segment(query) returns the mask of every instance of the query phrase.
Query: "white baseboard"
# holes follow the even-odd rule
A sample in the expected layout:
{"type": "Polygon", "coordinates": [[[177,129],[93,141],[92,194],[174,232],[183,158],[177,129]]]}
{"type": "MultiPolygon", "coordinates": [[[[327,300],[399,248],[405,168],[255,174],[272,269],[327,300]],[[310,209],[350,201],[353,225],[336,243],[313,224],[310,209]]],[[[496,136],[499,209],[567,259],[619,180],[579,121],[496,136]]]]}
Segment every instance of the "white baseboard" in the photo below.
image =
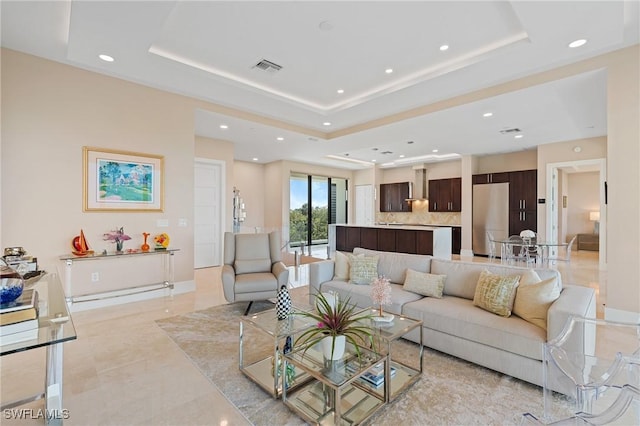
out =
{"type": "MultiPolygon", "coordinates": [[[[168,296],[171,290],[167,288],[163,288],[156,284],[132,289],[126,289],[75,297],[73,301],[70,305],[71,312],[77,312],[100,308],[153,299],[168,296]]],[[[173,295],[191,292],[195,291],[196,286],[194,280],[174,282],[174,287],[172,291],[173,295]]]]}
{"type": "Polygon", "coordinates": [[[631,323],[635,324],[640,323],[640,313],[628,311],[605,307],[605,319],[608,321],[622,322],[627,323],[631,323]]]}
{"type": "Polygon", "coordinates": [[[463,258],[473,258],[474,254],[472,250],[466,249],[461,249],[460,257],[463,258]]]}

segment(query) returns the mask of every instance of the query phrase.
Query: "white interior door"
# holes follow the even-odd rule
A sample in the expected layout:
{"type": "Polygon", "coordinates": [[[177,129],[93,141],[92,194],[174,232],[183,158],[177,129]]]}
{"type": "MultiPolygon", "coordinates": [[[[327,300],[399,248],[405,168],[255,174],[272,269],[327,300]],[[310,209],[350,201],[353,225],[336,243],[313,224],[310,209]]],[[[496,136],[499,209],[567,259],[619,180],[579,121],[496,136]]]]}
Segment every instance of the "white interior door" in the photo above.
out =
{"type": "Polygon", "coordinates": [[[357,225],[369,225],[373,224],[373,185],[356,185],[355,202],[355,221],[357,225]]]}
{"type": "Polygon", "coordinates": [[[224,178],[224,163],[212,160],[196,159],[194,169],[194,268],[203,268],[221,265],[222,253],[221,255],[224,202],[223,198],[224,178]]]}

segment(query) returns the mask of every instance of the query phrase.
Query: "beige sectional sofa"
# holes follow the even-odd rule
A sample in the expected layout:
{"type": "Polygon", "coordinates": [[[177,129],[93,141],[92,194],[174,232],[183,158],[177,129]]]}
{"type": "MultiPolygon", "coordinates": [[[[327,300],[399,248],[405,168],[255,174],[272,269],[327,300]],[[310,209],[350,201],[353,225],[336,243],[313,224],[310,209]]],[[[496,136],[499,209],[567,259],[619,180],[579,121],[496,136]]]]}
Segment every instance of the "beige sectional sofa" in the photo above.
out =
{"type": "MultiPolygon", "coordinates": [[[[543,344],[560,333],[570,315],[596,318],[595,291],[589,288],[572,285],[562,285],[560,273],[552,269],[534,269],[542,281],[554,277],[562,289],[560,295],[548,309],[546,330],[515,315],[504,317],[482,309],[472,303],[480,273],[485,269],[495,274],[507,275],[526,274],[527,268],[491,263],[467,262],[434,258],[426,256],[384,252],[355,248],[353,254],[378,258],[377,273],[390,279],[392,290],[392,303],[384,308],[388,311],[423,320],[423,345],[537,385],[542,385],[542,366],[543,344]],[[446,276],[442,298],[427,297],[405,290],[403,286],[407,269],[446,276]]],[[[327,260],[310,264],[310,302],[313,307],[315,296],[318,292],[336,292],[342,297],[350,297],[351,302],[363,308],[372,306],[370,295],[370,286],[353,284],[347,280],[335,278],[335,260],[327,260]]],[[[577,337],[573,344],[582,347],[588,346],[590,338],[588,332],[577,337]]],[[[405,336],[410,340],[419,342],[418,332],[405,336]]]]}

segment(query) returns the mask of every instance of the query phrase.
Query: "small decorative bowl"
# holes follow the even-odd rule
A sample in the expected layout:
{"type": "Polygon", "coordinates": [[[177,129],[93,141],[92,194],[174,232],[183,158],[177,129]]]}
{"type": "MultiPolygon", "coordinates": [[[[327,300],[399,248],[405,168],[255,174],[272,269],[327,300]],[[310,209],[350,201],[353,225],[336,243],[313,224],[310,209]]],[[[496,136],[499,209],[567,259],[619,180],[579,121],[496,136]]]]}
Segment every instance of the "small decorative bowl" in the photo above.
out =
{"type": "Polygon", "coordinates": [[[0,278],[0,304],[10,303],[14,301],[21,296],[24,286],[24,280],[21,278],[0,278]]]}

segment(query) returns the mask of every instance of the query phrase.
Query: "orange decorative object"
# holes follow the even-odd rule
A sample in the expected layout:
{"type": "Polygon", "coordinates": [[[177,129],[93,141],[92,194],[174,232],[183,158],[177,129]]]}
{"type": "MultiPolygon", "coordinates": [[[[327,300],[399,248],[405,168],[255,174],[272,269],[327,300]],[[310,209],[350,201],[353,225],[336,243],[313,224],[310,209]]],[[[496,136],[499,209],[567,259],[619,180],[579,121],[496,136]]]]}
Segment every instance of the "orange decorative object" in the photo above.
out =
{"type": "Polygon", "coordinates": [[[147,244],[147,239],[150,234],[145,232],[143,234],[144,238],[144,242],[140,249],[144,252],[145,252],[149,251],[150,247],[148,243],[147,244]]]}
{"type": "Polygon", "coordinates": [[[72,253],[77,256],[83,256],[95,253],[93,250],[89,250],[88,244],[85,237],[82,228],[80,234],[80,235],[73,238],[72,243],[73,248],[72,253]]]}
{"type": "Polygon", "coordinates": [[[170,239],[168,235],[169,234],[163,233],[158,235],[154,236],[155,248],[157,250],[166,250],[169,245],[170,239]]]}

